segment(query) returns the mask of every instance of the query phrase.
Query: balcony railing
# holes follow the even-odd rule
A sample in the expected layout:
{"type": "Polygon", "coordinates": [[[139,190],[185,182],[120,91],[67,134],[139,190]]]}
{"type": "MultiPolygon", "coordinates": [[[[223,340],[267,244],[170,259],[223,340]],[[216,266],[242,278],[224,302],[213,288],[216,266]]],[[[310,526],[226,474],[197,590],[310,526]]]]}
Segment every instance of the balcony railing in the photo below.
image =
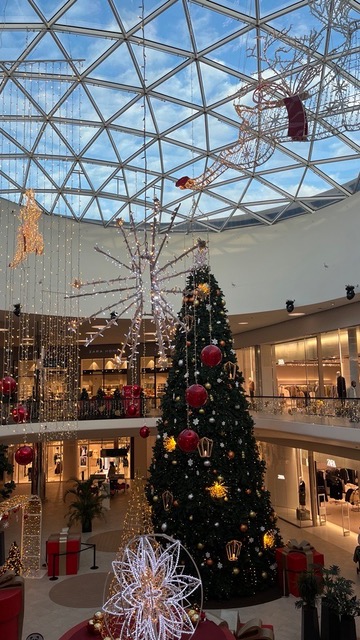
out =
{"type": "MultiPolygon", "coordinates": [[[[0,401],[1,418],[3,424],[13,424],[21,422],[45,422],[125,418],[155,416],[161,413],[159,402],[156,407],[152,398],[142,398],[140,412],[140,416],[131,416],[126,411],[122,400],[118,398],[106,398],[100,402],[96,399],[92,399],[80,401],[51,399],[42,401],[29,400],[21,403],[12,403],[8,401],[0,401]],[[25,409],[25,419],[22,419],[23,412],[16,414],[20,405],[25,409]]],[[[290,420],[301,420],[310,417],[333,420],[338,425],[346,426],[350,423],[360,423],[360,399],[351,399],[341,400],[337,398],[320,397],[316,398],[269,396],[256,396],[252,398],[247,397],[250,411],[254,414],[259,413],[282,416],[290,420]]]]}

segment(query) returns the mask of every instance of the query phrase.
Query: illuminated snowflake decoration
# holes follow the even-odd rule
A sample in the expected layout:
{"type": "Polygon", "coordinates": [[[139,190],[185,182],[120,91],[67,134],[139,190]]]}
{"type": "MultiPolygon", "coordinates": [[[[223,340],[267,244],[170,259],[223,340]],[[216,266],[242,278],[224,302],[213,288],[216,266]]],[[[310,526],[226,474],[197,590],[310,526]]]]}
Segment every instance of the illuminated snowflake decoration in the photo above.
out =
{"type": "Polygon", "coordinates": [[[119,294],[118,300],[96,311],[88,318],[89,322],[105,312],[110,312],[110,316],[104,327],[90,335],[85,342],[87,346],[112,326],[117,324],[118,319],[127,316],[131,317],[130,327],[123,343],[116,356],[116,363],[121,364],[127,347],[131,350],[127,361],[130,368],[134,363],[140,341],[141,326],[145,317],[151,317],[155,325],[155,335],[158,346],[159,364],[167,365],[166,350],[171,348],[176,327],[181,326],[186,330],[185,326],[175,313],[167,296],[183,291],[180,287],[168,285],[174,279],[188,274],[191,270],[205,265],[207,260],[206,242],[198,239],[194,245],[160,266],[160,256],[167,243],[178,209],[173,212],[166,234],[160,233],[158,219],[160,212],[160,201],[154,197],[153,217],[149,225],[143,229],[138,228],[132,215],[130,215],[130,227],[124,227],[122,219],[117,220],[117,227],[122,235],[129,258],[129,264],[115,257],[108,251],[95,246],[95,251],[103,255],[122,271],[124,275],[107,280],[99,280],[88,282],[77,280],[72,283],[73,288],[80,290],[86,287],[91,287],[91,291],[83,292],[65,296],[69,298],[79,298],[96,294],[119,294]],[[177,266],[184,258],[194,253],[193,264],[178,270],[177,266]],[[151,308],[146,311],[147,303],[151,308]],[[146,274],[150,285],[146,284],[147,280],[146,274]]]}
{"type": "Polygon", "coordinates": [[[134,640],[179,640],[183,634],[191,636],[194,632],[196,627],[186,611],[190,604],[188,597],[202,587],[200,578],[184,574],[184,567],[180,565],[180,553],[183,548],[180,543],[166,536],[147,535],[134,538],[125,549],[122,561],[114,561],[112,565],[119,587],[118,592],[103,605],[104,612],[119,618],[119,639],[130,637],[134,640]],[[161,545],[160,538],[166,541],[166,549],[161,545]]]}

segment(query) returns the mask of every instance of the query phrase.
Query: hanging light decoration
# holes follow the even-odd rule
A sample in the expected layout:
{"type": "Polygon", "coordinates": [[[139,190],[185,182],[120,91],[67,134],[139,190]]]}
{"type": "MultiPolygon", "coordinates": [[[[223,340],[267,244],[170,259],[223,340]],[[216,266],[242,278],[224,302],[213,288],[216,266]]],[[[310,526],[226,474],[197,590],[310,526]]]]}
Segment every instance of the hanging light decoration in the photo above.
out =
{"type": "Polygon", "coordinates": [[[20,210],[19,217],[21,224],[18,229],[17,238],[17,244],[14,259],[10,262],[9,267],[14,268],[24,261],[30,252],[40,256],[44,251],[44,244],[43,237],[38,228],[38,222],[42,213],[35,200],[34,190],[28,189],[25,193],[26,201],[25,205],[20,210]]]}
{"type": "Polygon", "coordinates": [[[163,505],[165,511],[169,511],[170,510],[174,500],[173,494],[170,491],[166,490],[162,493],[162,497],[163,505]]]}
{"type": "Polygon", "coordinates": [[[206,437],[202,437],[199,441],[197,446],[198,448],[199,454],[201,458],[210,458],[212,453],[213,445],[213,440],[206,437]]]}
{"type": "Polygon", "coordinates": [[[226,545],[226,549],[227,557],[229,561],[233,562],[237,561],[240,555],[241,550],[242,546],[242,542],[241,542],[237,540],[230,540],[226,545]]]}
{"type": "Polygon", "coordinates": [[[29,464],[33,461],[34,457],[34,452],[32,448],[29,446],[25,445],[20,447],[19,447],[15,453],[15,459],[17,463],[17,464],[25,466],[29,464]]]}
{"type": "Polygon", "coordinates": [[[164,439],[164,447],[167,452],[173,452],[176,448],[176,441],[174,437],[175,436],[169,436],[165,438],[164,439]]]}
{"type": "Polygon", "coordinates": [[[275,531],[271,530],[265,532],[263,538],[263,540],[264,548],[269,549],[274,548],[274,547],[276,543],[276,535],[275,531]]]}

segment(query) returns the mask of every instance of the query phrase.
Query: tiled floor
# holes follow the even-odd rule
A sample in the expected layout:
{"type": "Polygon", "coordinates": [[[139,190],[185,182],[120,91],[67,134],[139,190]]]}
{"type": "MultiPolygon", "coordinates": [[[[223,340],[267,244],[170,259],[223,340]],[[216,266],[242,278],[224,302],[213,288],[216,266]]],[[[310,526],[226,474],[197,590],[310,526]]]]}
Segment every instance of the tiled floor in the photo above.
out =
{"type": "MultiPolygon", "coordinates": [[[[53,603],[49,597],[49,590],[58,582],[51,582],[46,574],[42,579],[25,579],[25,611],[23,640],[31,633],[41,633],[45,640],[57,640],[67,630],[78,623],[91,617],[95,608],[67,608],[53,603]]],[[[352,559],[357,537],[355,532],[344,538],[341,528],[329,523],[325,526],[303,530],[279,520],[281,532],[285,541],[291,538],[302,539],[306,537],[316,548],[324,553],[326,566],[338,563],[344,576],[354,580],[358,596],[360,597],[360,577],[357,577],[356,566],[352,559]]],[[[300,626],[301,612],[295,609],[293,595],[258,606],[240,609],[241,621],[246,621],[254,617],[260,617],[266,624],[274,624],[275,640],[300,640],[300,626]]],[[[66,523],[64,516],[65,508],[62,498],[62,483],[52,483],[47,487],[47,498],[43,510],[43,551],[45,560],[45,542],[49,534],[60,530],[66,523]]],[[[107,529],[112,530],[118,529],[121,525],[127,498],[119,494],[112,500],[106,523],[99,520],[94,521],[92,534],[82,534],[83,542],[91,536],[107,529]]],[[[115,554],[98,551],[96,560],[100,572],[109,571],[115,554]]],[[[6,543],[7,547],[15,539],[19,541],[19,524],[14,520],[6,530],[6,543]]],[[[79,574],[90,573],[92,558],[90,552],[83,552],[81,557],[79,574]]],[[[214,612],[226,619],[231,627],[235,627],[237,612],[231,609],[214,612]]],[[[99,609],[103,601],[103,594],[99,594],[99,609]]],[[[68,580],[65,575],[58,580],[68,580]]],[[[360,623],[357,633],[360,637],[360,623]]],[[[20,490],[24,494],[24,486],[20,490]]]]}

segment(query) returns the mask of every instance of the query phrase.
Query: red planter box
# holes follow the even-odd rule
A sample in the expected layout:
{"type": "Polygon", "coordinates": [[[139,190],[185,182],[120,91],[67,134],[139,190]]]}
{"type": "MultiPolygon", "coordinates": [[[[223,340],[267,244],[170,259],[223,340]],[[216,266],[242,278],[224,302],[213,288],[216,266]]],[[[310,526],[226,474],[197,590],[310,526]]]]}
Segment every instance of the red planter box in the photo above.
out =
{"type": "Polygon", "coordinates": [[[80,556],[79,553],[68,553],[71,552],[76,552],[80,551],[81,543],[81,536],[77,534],[69,535],[65,537],[62,536],[60,541],[60,534],[51,534],[46,544],[46,551],[49,576],[70,575],[77,574],[79,567],[80,556]],[[54,554],[62,554],[67,552],[67,555],[58,556],[54,554]]]}
{"type": "MultiPolygon", "coordinates": [[[[282,548],[276,549],[276,560],[278,567],[278,584],[283,591],[284,595],[289,593],[299,598],[299,592],[297,582],[298,577],[300,573],[308,569],[308,558],[304,551],[294,550],[286,551],[286,547],[282,548]]],[[[320,567],[324,567],[324,555],[313,549],[311,551],[312,556],[311,565],[317,565],[320,567]]],[[[320,576],[321,572],[315,568],[315,572],[320,576]]]]}

